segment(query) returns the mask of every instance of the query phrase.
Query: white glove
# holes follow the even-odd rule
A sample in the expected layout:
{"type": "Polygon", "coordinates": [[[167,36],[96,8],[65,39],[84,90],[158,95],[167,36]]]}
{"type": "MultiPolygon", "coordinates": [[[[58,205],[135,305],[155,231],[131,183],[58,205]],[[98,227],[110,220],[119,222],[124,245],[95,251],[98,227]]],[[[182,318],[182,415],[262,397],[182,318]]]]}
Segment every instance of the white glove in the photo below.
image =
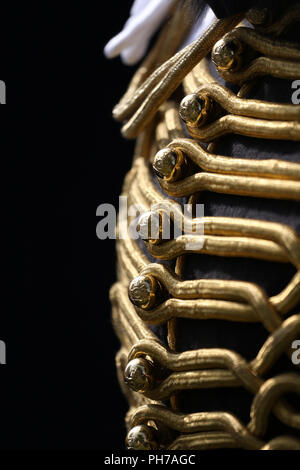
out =
{"type": "Polygon", "coordinates": [[[128,65],[135,64],[144,56],[150,40],[153,35],[157,30],[169,13],[176,0],[135,0],[130,11],[130,16],[124,26],[123,30],[109,41],[104,48],[104,53],[109,59],[120,55],[124,63],[128,65]]]}
{"type": "MultiPolygon", "coordinates": [[[[120,55],[123,62],[128,65],[132,65],[139,61],[144,56],[151,38],[168,15],[172,7],[177,0],[135,0],[130,11],[130,16],[124,26],[122,31],[108,42],[104,49],[104,53],[108,59],[120,55]]],[[[181,47],[184,47],[203,34],[203,32],[217,19],[210,7],[206,6],[205,12],[194,24],[186,40],[181,47]]]]}

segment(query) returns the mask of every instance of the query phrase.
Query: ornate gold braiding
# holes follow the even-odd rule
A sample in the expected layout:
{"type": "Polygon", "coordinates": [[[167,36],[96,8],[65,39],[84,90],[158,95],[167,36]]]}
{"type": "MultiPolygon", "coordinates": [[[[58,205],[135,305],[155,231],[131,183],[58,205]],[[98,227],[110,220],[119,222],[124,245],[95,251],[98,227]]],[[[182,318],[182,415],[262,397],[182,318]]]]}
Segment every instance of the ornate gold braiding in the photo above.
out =
{"type": "MultiPolygon", "coordinates": [[[[179,37],[176,33],[181,20],[177,10],[163,29],[153,49],[135,75],[126,93],[113,112],[115,119],[125,122],[121,131],[125,137],[137,138],[133,166],[125,178],[122,194],[142,210],[136,226],[140,239],[117,239],[118,279],[110,290],[113,324],[122,345],[116,360],[119,381],[130,406],[125,420],[128,430],[127,447],[131,449],[199,449],[240,448],[257,450],[300,449],[300,439],[292,433],[300,428],[300,415],[285,398],[286,393],[300,395],[300,373],[297,365],[287,372],[273,375],[272,368],[284,353],[291,361],[293,341],[300,338],[300,314],[293,313],[300,304],[300,236],[292,227],[277,222],[231,217],[193,217],[191,225],[185,224],[182,205],[175,198],[186,197],[193,207],[200,191],[283,200],[300,201],[300,164],[277,159],[259,160],[214,154],[215,139],[229,133],[274,140],[300,141],[300,106],[255,100],[246,97],[255,80],[264,75],[285,79],[300,78],[300,46],[283,40],[281,35],[292,22],[300,20],[300,4],[296,4],[278,18],[272,18],[269,11],[253,9],[241,15],[217,21],[198,39],[178,52],[178,47],[188,29],[186,21],[179,37]],[[237,280],[203,279],[186,280],[182,277],[186,253],[201,255],[260,259],[278,263],[291,263],[296,273],[280,293],[270,298],[258,284],[237,280]],[[206,348],[176,352],[176,322],[179,317],[201,322],[208,319],[261,324],[269,335],[253,359],[248,361],[235,351],[222,348],[206,348]],[[244,423],[236,416],[226,411],[189,413],[181,412],[178,394],[194,389],[245,388],[253,398],[248,422],[244,423]],[[155,219],[159,234],[166,220],[170,227],[183,229],[181,235],[169,240],[148,238],[143,231],[155,219]],[[271,413],[289,429],[289,435],[280,435],[268,440],[265,436],[271,413]],[[241,85],[237,94],[214,80],[206,55],[210,52],[219,75],[228,82],[241,85]],[[151,325],[167,325],[167,344],[163,344],[151,329],[151,325]],[[238,25],[245,16],[255,29],[238,25]],[[176,260],[172,268],[154,260],[176,260]],[[181,102],[174,93],[178,88],[186,95],[181,102]],[[204,233],[198,235],[200,226],[204,233]]],[[[186,20],[189,11],[183,9],[186,20]]]]}

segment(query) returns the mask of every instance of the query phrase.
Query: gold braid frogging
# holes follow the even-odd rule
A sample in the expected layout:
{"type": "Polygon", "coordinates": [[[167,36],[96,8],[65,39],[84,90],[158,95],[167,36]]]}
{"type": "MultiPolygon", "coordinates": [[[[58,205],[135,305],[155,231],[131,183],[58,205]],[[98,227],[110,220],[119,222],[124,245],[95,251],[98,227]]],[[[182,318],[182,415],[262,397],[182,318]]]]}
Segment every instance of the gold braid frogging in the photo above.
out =
{"type": "MultiPolygon", "coordinates": [[[[145,356],[149,355],[155,361],[170,371],[175,371],[155,389],[147,394],[152,401],[165,399],[175,391],[195,388],[212,387],[229,387],[242,385],[256,395],[251,408],[251,420],[248,426],[252,433],[258,436],[263,434],[266,427],[268,415],[272,409],[276,416],[288,425],[299,428],[300,424],[300,416],[293,411],[284,401],[277,401],[278,397],[287,390],[300,393],[299,377],[294,374],[284,374],[264,382],[257,374],[264,374],[269,370],[288,344],[300,332],[300,315],[295,315],[286,320],[276,332],[268,338],[255,359],[248,364],[235,352],[223,349],[204,349],[179,353],[172,353],[159,343],[158,339],[144,328],[142,321],[137,318],[133,308],[129,303],[125,287],[115,285],[111,291],[111,297],[114,307],[118,307],[124,314],[117,318],[113,316],[115,327],[120,339],[124,344],[124,334],[129,337],[134,345],[129,354],[128,360],[141,355],[145,356]]],[[[173,426],[174,412],[160,406],[158,414],[151,415],[147,413],[157,410],[157,407],[147,408],[138,408],[136,412],[130,414],[131,426],[136,425],[138,420],[145,421],[152,419],[162,421],[169,426],[173,426]]],[[[178,430],[182,432],[196,432],[195,426],[205,426],[205,419],[209,417],[209,413],[189,415],[175,415],[184,420],[187,429],[182,429],[181,421],[178,430]]],[[[239,428],[244,426],[235,417],[227,413],[219,413],[217,417],[237,423],[239,428]]],[[[137,404],[141,407],[142,397],[137,404]]],[[[246,448],[251,448],[245,440],[246,448]]],[[[217,421],[215,429],[219,429],[217,421]]]]}
{"type": "MultiPolygon", "coordinates": [[[[122,344],[116,360],[119,380],[131,406],[126,419],[129,429],[141,423],[161,423],[175,432],[175,437],[165,447],[172,449],[198,449],[240,447],[250,449],[300,449],[300,441],[291,436],[279,436],[268,442],[262,441],[271,411],[281,421],[292,428],[300,429],[300,416],[280,397],[286,393],[300,393],[300,381],[298,372],[287,373],[265,380],[262,376],[271,370],[277,359],[286,351],[289,355],[292,341],[300,335],[300,315],[293,315],[286,319],[281,318],[300,303],[300,243],[298,234],[288,226],[271,222],[219,217],[205,217],[201,219],[194,218],[190,226],[184,226],[184,235],[174,240],[158,244],[144,243],[154,257],[164,259],[177,258],[176,272],[159,263],[151,263],[138,242],[128,239],[117,241],[118,265],[118,281],[111,289],[114,326],[122,344]],[[230,321],[261,322],[271,334],[254,359],[249,362],[233,351],[222,349],[202,349],[176,353],[176,330],[173,331],[174,348],[165,348],[146,324],[168,323],[169,335],[172,321],[177,317],[195,319],[215,318],[230,321]],[[259,286],[248,282],[215,280],[181,281],[179,266],[186,251],[186,242],[197,241],[197,229],[203,224],[203,247],[193,252],[222,256],[241,256],[293,263],[296,273],[282,292],[269,298],[259,286]],[[166,401],[180,391],[194,388],[243,387],[254,394],[248,426],[228,412],[208,412],[185,414],[169,408],[166,401]],[[169,373],[144,393],[131,392],[123,383],[123,374],[127,363],[135,357],[148,357],[169,373]],[[162,283],[169,297],[156,307],[149,311],[133,307],[128,298],[127,291],[129,282],[139,274],[152,275],[162,283]]],[[[126,95],[114,110],[115,117],[120,120],[129,119],[123,128],[123,135],[133,137],[139,133],[133,167],[125,178],[123,194],[128,196],[130,203],[138,204],[145,211],[156,203],[156,209],[168,212],[173,222],[182,224],[183,216],[180,204],[164,197],[153,182],[148,165],[155,151],[167,146],[184,153],[187,159],[201,169],[201,173],[194,174],[174,183],[159,180],[162,188],[169,196],[191,196],[191,201],[196,202],[195,193],[205,190],[238,195],[296,200],[300,199],[300,165],[278,160],[251,160],[226,157],[211,153],[212,145],[206,150],[195,140],[185,138],[177,113],[176,103],[165,101],[183,80],[184,90],[188,93],[204,94],[227,113],[215,122],[201,127],[187,126],[191,136],[208,143],[229,132],[271,139],[300,140],[299,107],[244,99],[251,86],[249,80],[267,74],[281,78],[298,78],[300,52],[292,45],[245,28],[239,28],[229,33],[264,57],[257,57],[239,72],[220,72],[225,79],[242,84],[240,92],[236,95],[213,81],[205,55],[222,35],[238,24],[240,16],[230,20],[218,22],[201,38],[163,63],[159,59],[159,49],[172,30],[172,20],[165,28],[154,50],[135,76],[126,95]],[[159,118],[154,130],[154,115],[159,118]],[[155,143],[150,139],[155,130],[155,143]]],[[[278,36],[292,21],[299,19],[299,4],[263,32],[278,36]]]]}
{"type": "Polygon", "coordinates": [[[256,57],[248,63],[246,60],[236,68],[227,70],[219,67],[218,71],[225,80],[233,83],[242,84],[255,78],[267,75],[271,75],[274,77],[284,79],[298,79],[300,70],[300,53],[299,44],[294,44],[259,33],[249,28],[240,27],[235,29],[223,37],[226,39],[234,39],[245,53],[244,55],[253,55],[264,54],[261,56],[256,57]],[[245,45],[251,52],[245,50],[245,45]]]}

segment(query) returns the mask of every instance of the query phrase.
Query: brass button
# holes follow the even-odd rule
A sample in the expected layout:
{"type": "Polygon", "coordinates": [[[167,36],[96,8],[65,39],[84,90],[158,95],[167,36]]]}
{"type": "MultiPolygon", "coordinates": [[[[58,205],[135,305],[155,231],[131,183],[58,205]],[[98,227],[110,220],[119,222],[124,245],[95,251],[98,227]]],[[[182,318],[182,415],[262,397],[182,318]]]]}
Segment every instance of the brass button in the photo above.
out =
{"type": "Polygon", "coordinates": [[[194,127],[199,126],[205,123],[211,108],[211,103],[210,99],[206,96],[200,96],[196,93],[191,93],[193,94],[186,95],[182,100],[179,107],[179,114],[182,120],[189,125],[194,127]]]}
{"type": "Polygon", "coordinates": [[[225,37],[215,43],[212,52],[212,60],[218,70],[227,71],[231,71],[236,70],[240,67],[241,61],[242,46],[239,40],[231,37],[225,37]]]}
{"type": "Polygon", "coordinates": [[[199,119],[201,112],[203,108],[203,104],[196,93],[191,93],[193,94],[186,95],[182,100],[180,104],[179,111],[180,116],[183,121],[192,125],[196,125],[199,119]]]}
{"type": "Polygon", "coordinates": [[[145,241],[159,242],[162,237],[162,216],[160,212],[156,211],[146,211],[139,217],[136,229],[138,233],[140,238],[145,241]]]}
{"type": "Polygon", "coordinates": [[[156,153],[153,164],[153,169],[157,176],[165,180],[165,181],[172,182],[176,181],[182,177],[187,165],[187,162],[182,152],[179,150],[172,149],[167,147],[162,149],[156,153]]]}
{"type": "Polygon", "coordinates": [[[131,429],[128,433],[126,439],[126,446],[128,450],[156,450],[159,448],[158,444],[155,439],[154,434],[154,428],[153,430],[148,426],[142,425],[138,425],[131,429]]]}
{"type": "Polygon", "coordinates": [[[151,275],[142,275],[133,279],[130,284],[128,292],[130,301],[137,307],[146,310],[150,309],[157,305],[162,299],[163,288],[160,282],[151,275]]]}
{"type": "Polygon", "coordinates": [[[130,388],[134,391],[143,393],[150,389],[152,385],[153,381],[152,371],[153,367],[146,359],[142,358],[135,358],[128,363],[125,369],[124,376],[124,380],[126,384],[130,388]]]}

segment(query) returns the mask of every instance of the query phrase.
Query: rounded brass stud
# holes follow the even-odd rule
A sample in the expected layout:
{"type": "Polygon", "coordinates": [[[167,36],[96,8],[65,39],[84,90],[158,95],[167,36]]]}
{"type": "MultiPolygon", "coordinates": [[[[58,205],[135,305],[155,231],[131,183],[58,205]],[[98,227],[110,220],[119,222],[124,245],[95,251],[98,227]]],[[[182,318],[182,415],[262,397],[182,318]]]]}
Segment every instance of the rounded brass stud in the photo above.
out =
{"type": "Polygon", "coordinates": [[[158,243],[162,239],[163,225],[163,220],[162,213],[158,211],[151,210],[147,211],[140,215],[136,228],[140,238],[145,241],[148,241],[154,243],[158,243]]]}
{"type": "Polygon", "coordinates": [[[130,283],[128,293],[130,301],[137,307],[146,310],[151,309],[161,301],[163,294],[163,288],[161,284],[157,279],[150,275],[140,275],[133,279],[130,283]]]}
{"type": "Polygon", "coordinates": [[[151,388],[153,381],[153,366],[144,358],[140,357],[131,360],[127,365],[124,372],[124,380],[126,384],[131,389],[136,392],[140,392],[141,393],[145,392],[151,388]]]}
{"type": "Polygon", "coordinates": [[[268,9],[266,8],[254,8],[256,7],[249,9],[246,15],[246,18],[249,22],[255,26],[263,26],[269,23],[270,13],[268,9]]]}
{"type": "Polygon", "coordinates": [[[225,37],[220,40],[216,42],[213,48],[212,53],[212,60],[218,70],[225,71],[231,71],[236,70],[241,66],[241,61],[242,45],[240,41],[235,38],[231,37],[225,37]]]}
{"type": "Polygon", "coordinates": [[[162,149],[155,154],[153,165],[153,169],[157,176],[165,181],[172,182],[176,181],[182,177],[187,164],[186,160],[183,154],[180,150],[174,149],[168,147],[162,149]]]}
{"type": "Polygon", "coordinates": [[[208,113],[210,109],[210,100],[206,97],[200,97],[197,93],[193,93],[185,96],[182,100],[179,107],[179,114],[182,120],[191,126],[197,126],[204,123],[207,117],[208,113]]]}
{"type": "Polygon", "coordinates": [[[126,446],[128,450],[157,450],[159,447],[154,435],[154,429],[152,430],[149,426],[143,425],[137,425],[130,430],[127,435],[126,440],[126,446]]]}

